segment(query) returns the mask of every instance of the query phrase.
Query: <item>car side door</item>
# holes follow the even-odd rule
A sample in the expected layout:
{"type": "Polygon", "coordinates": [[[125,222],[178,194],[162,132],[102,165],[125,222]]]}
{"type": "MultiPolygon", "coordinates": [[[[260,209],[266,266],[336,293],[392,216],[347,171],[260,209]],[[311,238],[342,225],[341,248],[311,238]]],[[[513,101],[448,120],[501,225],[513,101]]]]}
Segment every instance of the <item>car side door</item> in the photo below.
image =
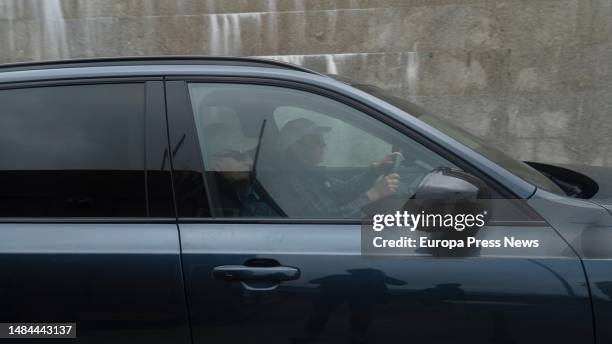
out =
{"type": "MultiPolygon", "coordinates": [[[[70,339],[59,339],[77,343],[188,343],[190,338],[180,259],[180,246],[172,199],[163,86],[161,79],[137,79],[62,80],[52,82],[0,85],[0,323],[75,323],[70,339]]],[[[31,337],[14,341],[37,342],[31,337]]]]}
{"type": "Polygon", "coordinates": [[[400,151],[405,159],[400,190],[409,197],[422,176],[439,167],[459,168],[478,177],[501,199],[512,195],[459,158],[448,154],[410,130],[361,105],[352,97],[297,83],[254,79],[195,78],[167,81],[168,114],[182,252],[194,343],[256,342],[287,343],[389,342],[400,339],[420,342],[537,343],[545,341],[568,343],[593,341],[589,295],[579,258],[549,225],[520,202],[516,211],[530,215],[530,221],[492,221],[478,232],[478,240],[498,240],[514,236],[542,243],[537,247],[508,249],[488,247],[443,254],[439,249],[407,248],[401,256],[370,256],[362,251],[362,218],[358,215],[367,205],[368,192],[385,177],[384,173],[372,174],[372,170],[385,154],[400,151]]]}

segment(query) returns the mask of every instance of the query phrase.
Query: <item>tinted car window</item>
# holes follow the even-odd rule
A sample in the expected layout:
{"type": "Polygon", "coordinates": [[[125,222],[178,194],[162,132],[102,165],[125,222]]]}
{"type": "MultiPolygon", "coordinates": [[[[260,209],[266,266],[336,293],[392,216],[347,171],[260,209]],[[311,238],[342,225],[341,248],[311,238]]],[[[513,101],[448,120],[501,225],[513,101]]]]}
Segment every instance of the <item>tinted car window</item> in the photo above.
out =
{"type": "Polygon", "coordinates": [[[144,86],[140,84],[102,84],[90,85],[24,88],[0,91],[0,217],[81,217],[142,216],[146,214],[144,185],[144,86]]]}
{"type": "Polygon", "coordinates": [[[560,194],[565,194],[561,188],[550,179],[540,172],[523,162],[513,158],[506,153],[492,146],[492,144],[481,139],[456,126],[440,117],[404,99],[396,97],[380,88],[369,85],[353,85],[356,87],[395,106],[409,114],[416,117],[454,139],[479,153],[530,183],[545,190],[560,194]]]}
{"type": "Polygon", "coordinates": [[[370,134],[366,131],[348,123],[328,115],[298,107],[286,106],[281,106],[274,111],[273,116],[276,127],[281,128],[289,122],[301,118],[306,118],[312,121],[319,126],[333,128],[333,135],[329,133],[324,134],[326,142],[326,149],[324,159],[321,165],[337,168],[344,167],[353,167],[366,166],[392,151],[392,147],[390,143],[370,134]]]}
{"type": "Polygon", "coordinates": [[[424,175],[437,167],[455,167],[453,164],[398,131],[355,109],[340,102],[304,91],[271,86],[224,84],[202,84],[192,83],[189,87],[198,136],[213,208],[213,217],[252,217],[329,218],[358,219],[382,197],[372,190],[390,171],[376,164],[388,156],[395,157],[401,154],[404,158],[397,168],[400,179],[398,202],[406,202],[424,175]]]}

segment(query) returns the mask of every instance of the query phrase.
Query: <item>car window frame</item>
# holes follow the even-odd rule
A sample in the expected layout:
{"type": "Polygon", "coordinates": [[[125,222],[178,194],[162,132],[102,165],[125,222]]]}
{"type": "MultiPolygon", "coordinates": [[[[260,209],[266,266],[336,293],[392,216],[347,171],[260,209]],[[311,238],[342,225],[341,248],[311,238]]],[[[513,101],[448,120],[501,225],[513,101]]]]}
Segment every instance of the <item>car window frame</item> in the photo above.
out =
{"type": "MultiPolygon", "coordinates": [[[[394,129],[467,172],[482,180],[504,199],[523,199],[514,192],[464,159],[407,125],[349,95],[315,84],[280,78],[264,77],[232,76],[182,75],[180,76],[168,76],[164,78],[166,82],[177,82],[182,83],[183,97],[189,102],[183,105],[183,114],[167,112],[169,119],[169,130],[172,134],[173,129],[171,116],[182,116],[181,121],[190,121],[191,150],[192,158],[197,160],[199,164],[197,171],[202,175],[209,211],[210,216],[204,217],[181,216],[180,209],[177,209],[177,218],[180,223],[227,223],[272,224],[278,223],[291,224],[362,224],[361,219],[313,218],[267,218],[245,217],[213,217],[212,201],[205,172],[205,168],[200,149],[191,99],[189,92],[189,83],[228,84],[239,84],[282,87],[312,93],[344,104],[394,129]]],[[[517,202],[525,213],[531,215],[537,215],[534,210],[522,202],[517,202]]],[[[523,225],[525,221],[509,222],[502,224],[517,225],[523,225]]],[[[530,225],[543,225],[544,221],[528,221],[530,225]]],[[[180,203],[177,199],[177,208],[180,203]]]]}
{"type": "MultiPolygon", "coordinates": [[[[143,121],[142,125],[143,135],[143,146],[142,155],[144,164],[142,169],[145,212],[143,216],[119,217],[114,216],[92,217],[0,217],[0,223],[26,224],[30,223],[89,224],[93,223],[110,224],[169,223],[177,223],[174,200],[172,202],[171,216],[157,217],[150,216],[148,175],[149,147],[150,135],[155,131],[148,128],[147,124],[150,119],[150,110],[154,108],[154,100],[146,93],[151,90],[151,82],[159,83],[160,96],[164,96],[163,87],[163,76],[150,76],[120,77],[111,75],[107,77],[83,78],[60,78],[52,80],[34,80],[0,83],[0,90],[6,90],[51,87],[95,85],[110,84],[141,84],[145,93],[143,107],[143,121]]],[[[166,119],[166,110],[162,107],[164,124],[166,119]]],[[[169,185],[169,196],[173,196],[170,180],[169,185]]],[[[167,145],[167,138],[164,132],[163,142],[167,145]]],[[[159,118],[155,124],[160,124],[159,118]]],[[[166,132],[167,127],[163,127],[166,132]]]]}

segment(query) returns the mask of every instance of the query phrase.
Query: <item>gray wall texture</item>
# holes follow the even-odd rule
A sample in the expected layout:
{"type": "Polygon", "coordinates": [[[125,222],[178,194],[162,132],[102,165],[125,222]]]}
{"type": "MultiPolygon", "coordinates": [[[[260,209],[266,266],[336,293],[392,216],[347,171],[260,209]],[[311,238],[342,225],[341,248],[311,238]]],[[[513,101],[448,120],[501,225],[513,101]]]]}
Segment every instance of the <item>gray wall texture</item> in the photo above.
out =
{"type": "Polygon", "coordinates": [[[612,166],[612,0],[268,0],[0,0],[0,62],[106,56],[184,54],[211,55],[263,56],[299,64],[322,72],[339,74],[378,85],[435,111],[471,132],[490,141],[517,158],[549,162],[612,166]]]}

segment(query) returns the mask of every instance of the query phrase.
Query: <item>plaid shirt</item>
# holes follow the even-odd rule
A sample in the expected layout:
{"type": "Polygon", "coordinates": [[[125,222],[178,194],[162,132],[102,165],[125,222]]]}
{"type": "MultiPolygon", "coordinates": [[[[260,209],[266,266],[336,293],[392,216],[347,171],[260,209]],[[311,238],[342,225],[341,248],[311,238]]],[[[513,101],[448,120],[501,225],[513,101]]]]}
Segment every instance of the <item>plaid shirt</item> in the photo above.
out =
{"type": "Polygon", "coordinates": [[[288,216],[294,217],[317,218],[361,218],[363,206],[371,202],[365,193],[372,185],[378,176],[374,168],[370,168],[363,173],[346,180],[326,177],[325,167],[311,167],[303,165],[289,174],[280,182],[283,200],[279,200],[279,205],[284,208],[288,216]]]}

